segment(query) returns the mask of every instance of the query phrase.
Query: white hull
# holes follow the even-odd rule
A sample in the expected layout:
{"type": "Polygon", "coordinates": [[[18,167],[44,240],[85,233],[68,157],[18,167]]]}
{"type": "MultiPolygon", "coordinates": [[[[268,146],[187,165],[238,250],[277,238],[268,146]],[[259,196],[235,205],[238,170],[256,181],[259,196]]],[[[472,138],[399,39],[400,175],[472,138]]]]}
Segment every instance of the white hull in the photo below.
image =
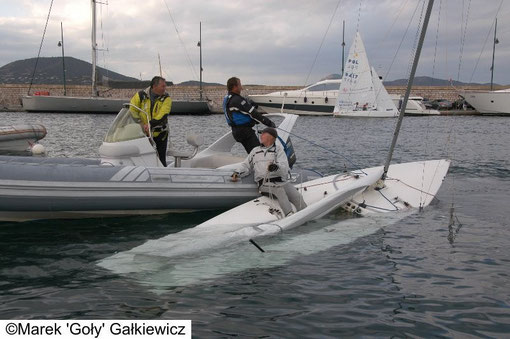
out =
{"type": "Polygon", "coordinates": [[[398,116],[394,111],[384,112],[385,111],[369,110],[364,111],[362,110],[358,110],[356,111],[345,111],[335,112],[332,116],[339,118],[343,117],[358,118],[394,118],[398,116]]]}
{"type": "Polygon", "coordinates": [[[461,94],[469,104],[475,108],[478,112],[482,114],[493,115],[501,115],[506,116],[510,115],[510,90],[506,90],[502,91],[462,91],[461,94]]]}
{"type": "MultiPolygon", "coordinates": [[[[22,102],[24,110],[31,112],[74,113],[118,113],[122,108],[125,103],[129,103],[129,99],[104,98],[100,97],[79,97],[57,96],[22,96],[22,102]]],[[[210,112],[209,104],[205,101],[199,101],[173,100],[172,105],[172,114],[205,114],[210,112]]]]}
{"type": "Polygon", "coordinates": [[[268,197],[263,196],[225,212],[193,228],[169,235],[157,240],[152,240],[131,250],[117,254],[102,261],[100,265],[119,273],[136,272],[139,267],[143,267],[144,260],[152,260],[156,257],[167,259],[200,254],[209,250],[218,249],[261,236],[283,232],[287,229],[301,225],[305,222],[319,217],[339,206],[348,211],[365,216],[384,214],[388,212],[408,211],[429,205],[437,193],[448,170],[449,161],[443,160],[428,161],[391,165],[385,187],[379,190],[374,189],[375,184],[382,173],[382,167],[363,169],[353,174],[334,175],[295,185],[301,193],[308,207],[286,218],[282,218],[278,202],[268,197]]]}
{"type": "Polygon", "coordinates": [[[301,115],[311,115],[315,116],[328,115],[332,115],[338,94],[338,89],[342,80],[336,80],[325,80],[321,81],[302,89],[276,92],[260,95],[250,95],[249,98],[261,108],[269,113],[278,113],[282,111],[283,104],[283,112],[301,115]]]}
{"type": "MultiPolygon", "coordinates": [[[[410,97],[407,103],[405,115],[408,116],[427,116],[440,115],[440,111],[432,109],[428,109],[424,106],[422,102],[423,98],[421,97],[410,97]]],[[[392,95],[390,96],[396,107],[400,110],[400,106],[403,99],[403,97],[398,95],[392,95]]]]}

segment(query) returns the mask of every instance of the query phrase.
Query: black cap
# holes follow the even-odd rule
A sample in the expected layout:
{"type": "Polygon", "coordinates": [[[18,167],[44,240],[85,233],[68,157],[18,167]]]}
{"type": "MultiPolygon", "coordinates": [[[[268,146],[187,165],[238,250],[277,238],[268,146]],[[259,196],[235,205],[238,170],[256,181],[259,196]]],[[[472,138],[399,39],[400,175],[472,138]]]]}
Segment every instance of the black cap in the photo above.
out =
{"type": "Polygon", "coordinates": [[[276,139],[278,136],[277,131],[276,129],[271,127],[268,127],[261,131],[263,132],[260,133],[267,133],[274,137],[276,139]]]}

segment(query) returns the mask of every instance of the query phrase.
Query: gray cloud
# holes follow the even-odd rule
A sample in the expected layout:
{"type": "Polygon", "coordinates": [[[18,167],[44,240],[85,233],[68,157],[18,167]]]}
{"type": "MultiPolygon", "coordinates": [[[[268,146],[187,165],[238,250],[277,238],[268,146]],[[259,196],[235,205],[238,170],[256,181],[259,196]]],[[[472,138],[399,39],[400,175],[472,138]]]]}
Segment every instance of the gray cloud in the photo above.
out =
{"type": "MultiPolygon", "coordinates": [[[[360,0],[341,0],[313,70],[312,64],[338,1],[334,0],[306,1],[228,1],[166,0],[177,25],[184,47],[180,42],[164,1],[158,0],[109,0],[109,6],[98,9],[99,24],[98,43],[109,51],[99,52],[99,65],[130,76],[148,78],[159,72],[157,53],[160,53],[164,75],[175,82],[197,78],[199,51],[197,47],[199,20],[203,26],[204,81],[223,83],[230,75],[238,75],[246,83],[302,85],[316,81],[329,73],[340,73],[342,20],[346,21],[346,54],[357,27],[361,32],[371,64],[389,80],[406,77],[423,1],[416,0],[363,0],[360,13],[360,0]],[[417,5],[418,9],[400,51],[396,52],[417,5]],[[189,64],[186,50],[194,66],[195,73],[189,64]]],[[[460,57],[463,3],[465,19],[470,4],[469,18],[462,56],[460,81],[469,81],[486,82],[490,81],[491,35],[483,52],[477,70],[473,71],[492,23],[500,1],[456,1],[436,0],[419,68],[418,74],[457,80],[460,57]],[[441,15],[438,27],[438,13],[441,4],[441,15]]],[[[5,1],[0,4],[0,38],[2,42],[0,53],[0,66],[15,60],[36,56],[49,5],[49,0],[21,0],[14,3],[5,1]]],[[[63,21],[67,55],[90,61],[90,1],[55,0],[42,52],[42,56],[60,56],[60,49],[55,45],[60,39],[60,21],[63,21]]],[[[509,15],[510,9],[503,5],[498,26],[500,44],[497,49],[495,82],[510,83],[510,65],[504,62],[510,53],[510,23],[502,19],[509,15]]]]}

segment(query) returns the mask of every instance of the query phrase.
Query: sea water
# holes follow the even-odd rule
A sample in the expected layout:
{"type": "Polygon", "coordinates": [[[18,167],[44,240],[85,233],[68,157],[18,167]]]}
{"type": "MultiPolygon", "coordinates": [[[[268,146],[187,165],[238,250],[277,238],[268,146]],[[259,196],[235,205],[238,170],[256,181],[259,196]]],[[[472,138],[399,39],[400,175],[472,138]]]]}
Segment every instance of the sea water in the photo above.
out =
{"type": "MultiPolygon", "coordinates": [[[[510,199],[510,119],[498,117],[438,117],[411,117],[404,120],[394,159],[395,163],[427,159],[450,158],[453,164],[438,194],[438,201],[421,212],[378,219],[354,218],[339,211],[283,234],[257,241],[267,251],[263,254],[248,242],[213,250],[202,256],[166,260],[160,257],[139,258],[145,267],[134,275],[114,273],[98,264],[118,253],[125,253],[145,243],[192,227],[216,215],[219,211],[141,217],[38,221],[19,223],[0,223],[0,319],[192,319],[195,337],[309,337],[334,338],[350,336],[386,337],[392,336],[505,337],[510,331],[510,233],[508,224],[510,199]]],[[[335,119],[331,117],[299,117],[292,138],[300,167],[314,169],[326,174],[357,168],[378,166],[385,161],[396,119],[335,119]]],[[[49,133],[42,141],[50,156],[97,157],[100,144],[115,115],[57,114],[0,113],[1,124],[42,123],[49,133]]],[[[228,130],[222,115],[204,116],[174,116],[170,117],[171,141],[175,147],[187,147],[184,140],[187,131],[201,133],[209,144],[228,130]]]]}

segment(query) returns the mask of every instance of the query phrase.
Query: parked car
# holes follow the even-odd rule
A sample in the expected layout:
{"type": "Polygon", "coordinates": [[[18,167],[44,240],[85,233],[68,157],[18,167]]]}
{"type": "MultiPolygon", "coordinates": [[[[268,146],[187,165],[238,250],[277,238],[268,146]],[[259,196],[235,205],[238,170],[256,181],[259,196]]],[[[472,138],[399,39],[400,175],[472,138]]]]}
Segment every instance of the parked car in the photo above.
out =
{"type": "Polygon", "coordinates": [[[434,109],[433,106],[432,101],[428,98],[423,98],[422,102],[424,105],[426,109],[434,109]]]}
{"type": "Polygon", "coordinates": [[[437,99],[431,102],[432,106],[433,109],[444,110],[449,110],[453,108],[453,104],[451,101],[444,99],[437,99]]]}

